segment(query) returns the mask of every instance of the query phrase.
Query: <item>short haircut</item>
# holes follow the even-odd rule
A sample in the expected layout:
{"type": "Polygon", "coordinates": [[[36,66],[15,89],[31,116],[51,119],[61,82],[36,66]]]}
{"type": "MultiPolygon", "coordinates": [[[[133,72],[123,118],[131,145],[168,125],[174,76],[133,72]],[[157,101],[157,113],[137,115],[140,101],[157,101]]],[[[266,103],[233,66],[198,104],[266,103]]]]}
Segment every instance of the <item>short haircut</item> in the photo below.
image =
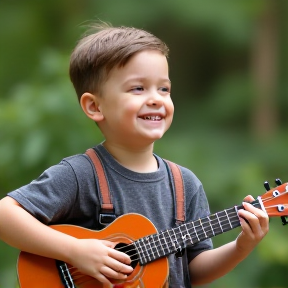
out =
{"type": "Polygon", "coordinates": [[[145,50],[157,50],[163,53],[164,56],[168,57],[169,49],[163,41],[150,33],[144,30],[131,27],[113,27],[107,23],[101,22],[91,26],[92,33],[84,37],[80,40],[72,53],[70,61],[70,70],[69,68],[70,78],[76,91],[79,101],[84,92],[95,93],[101,93],[101,85],[108,77],[110,71],[115,67],[123,67],[135,53],[145,50]]]}

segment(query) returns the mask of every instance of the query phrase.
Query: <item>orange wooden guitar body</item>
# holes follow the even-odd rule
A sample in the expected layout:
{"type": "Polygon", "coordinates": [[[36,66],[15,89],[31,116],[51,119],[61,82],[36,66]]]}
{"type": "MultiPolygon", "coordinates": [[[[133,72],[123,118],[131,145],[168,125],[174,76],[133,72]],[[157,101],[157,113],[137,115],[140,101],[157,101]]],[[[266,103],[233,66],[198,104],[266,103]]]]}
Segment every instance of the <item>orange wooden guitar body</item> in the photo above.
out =
{"type": "MultiPolygon", "coordinates": [[[[99,231],[95,231],[71,225],[52,225],[51,228],[80,239],[103,239],[118,243],[130,243],[140,238],[157,232],[155,226],[144,216],[137,214],[128,214],[117,218],[114,222],[104,229],[99,231]]],[[[69,266],[75,287],[80,288],[145,288],[155,288],[166,287],[169,269],[168,261],[165,256],[144,266],[137,265],[133,271],[124,282],[116,282],[111,280],[113,284],[108,286],[103,284],[91,277],[83,275],[73,267],[69,266]]],[[[24,252],[21,252],[18,259],[18,277],[20,288],[61,288],[65,287],[62,283],[56,265],[56,260],[47,258],[24,252]]]]}
{"type": "MultiPolygon", "coordinates": [[[[64,273],[60,273],[55,260],[23,252],[20,253],[18,261],[18,275],[19,283],[21,288],[62,288],[64,287],[73,288],[157,288],[168,287],[168,261],[166,257],[158,258],[153,254],[153,249],[152,252],[148,258],[153,262],[143,261],[140,263],[149,263],[141,267],[138,262],[133,271],[124,282],[111,281],[111,285],[104,285],[93,278],[82,274],[74,267],[64,265],[64,273]],[[64,285],[60,277],[64,274],[65,281],[71,283],[68,285],[64,285]],[[70,273],[65,273],[68,269],[70,273]]],[[[128,214],[117,218],[114,222],[104,229],[100,231],[94,231],[71,225],[60,225],[50,226],[51,228],[80,239],[105,239],[116,243],[124,243],[124,246],[146,236],[157,233],[155,226],[144,216],[137,214],[128,214]]],[[[243,209],[243,206],[236,206],[189,223],[176,227],[181,230],[177,232],[172,228],[168,233],[171,249],[169,253],[175,253],[175,242],[184,249],[189,243],[194,244],[209,237],[213,237],[217,235],[238,227],[240,224],[237,214],[237,209],[243,209]],[[180,237],[175,236],[178,232],[180,237]],[[170,236],[174,233],[175,237],[170,236]],[[190,239],[190,242],[185,242],[190,239]]],[[[269,217],[281,217],[283,226],[288,224],[288,183],[284,183],[258,197],[258,200],[250,203],[261,209],[266,211],[269,217]]],[[[158,247],[162,248],[162,252],[166,252],[160,244],[158,247]]],[[[157,256],[166,255],[158,252],[157,256]]]]}

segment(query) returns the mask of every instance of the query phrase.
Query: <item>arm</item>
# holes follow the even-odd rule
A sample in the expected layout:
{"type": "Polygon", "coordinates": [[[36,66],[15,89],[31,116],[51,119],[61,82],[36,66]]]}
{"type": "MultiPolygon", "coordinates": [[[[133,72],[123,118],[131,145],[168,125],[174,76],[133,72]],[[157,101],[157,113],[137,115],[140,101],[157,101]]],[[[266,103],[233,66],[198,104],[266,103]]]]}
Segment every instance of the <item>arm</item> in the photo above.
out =
{"type": "MultiPolygon", "coordinates": [[[[247,257],[268,232],[269,228],[269,220],[267,214],[263,211],[254,207],[248,203],[243,203],[245,209],[239,210],[238,213],[242,230],[236,240],[232,242],[215,249],[203,252],[192,260],[189,265],[189,269],[191,277],[191,281],[193,285],[200,285],[209,283],[225,275],[247,257]],[[249,222],[247,223],[244,219],[245,219],[249,222]]],[[[251,201],[255,200],[250,196],[248,196],[243,200],[247,201],[251,201]]]]}
{"type": "Polygon", "coordinates": [[[24,251],[42,256],[64,261],[79,269],[82,273],[93,277],[104,283],[110,283],[107,277],[117,279],[125,279],[128,273],[132,273],[132,268],[126,264],[130,264],[130,258],[125,254],[117,251],[113,248],[115,244],[111,242],[92,239],[78,239],[50,228],[40,222],[20,206],[19,203],[10,197],[5,197],[0,202],[0,239],[12,246],[24,251]]]}

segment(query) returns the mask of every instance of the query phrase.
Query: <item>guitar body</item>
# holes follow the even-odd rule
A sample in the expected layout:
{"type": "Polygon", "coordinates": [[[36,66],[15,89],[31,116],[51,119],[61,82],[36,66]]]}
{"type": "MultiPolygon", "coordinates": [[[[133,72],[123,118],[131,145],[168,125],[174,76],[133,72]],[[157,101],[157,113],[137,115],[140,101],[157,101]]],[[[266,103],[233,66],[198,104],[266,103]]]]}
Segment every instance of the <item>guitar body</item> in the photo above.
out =
{"type": "MultiPolygon", "coordinates": [[[[158,233],[154,225],[144,216],[137,214],[127,214],[118,218],[106,228],[100,231],[95,231],[71,225],[58,225],[50,226],[51,228],[79,239],[97,239],[108,240],[116,244],[115,249],[120,249],[125,253],[129,255],[132,261],[131,265],[134,269],[124,282],[110,279],[111,285],[104,285],[94,278],[84,275],[74,267],[60,261],[31,254],[25,252],[21,252],[18,259],[18,275],[19,283],[21,288],[137,288],[167,288],[169,268],[168,261],[166,256],[208,238],[210,238],[240,226],[238,214],[238,209],[243,209],[242,205],[229,208],[194,221],[188,222],[162,232],[158,233]]],[[[288,224],[288,183],[284,183],[258,197],[255,201],[251,202],[252,205],[266,212],[269,217],[281,217],[283,226],[288,224]]]]}
{"type": "MultiPolygon", "coordinates": [[[[166,287],[169,269],[168,261],[166,257],[160,258],[143,266],[137,264],[133,271],[124,282],[122,281],[119,282],[111,280],[112,285],[104,285],[95,279],[91,277],[83,275],[73,267],[67,265],[71,274],[73,284],[63,284],[56,264],[56,260],[28,253],[22,251],[19,256],[18,261],[18,277],[20,288],[61,288],[65,287],[88,288],[138,288],[151,287],[155,288],[166,287]]],[[[157,230],[150,220],[143,216],[138,214],[128,214],[120,217],[107,227],[99,231],[95,231],[71,225],[52,225],[51,228],[80,239],[97,239],[108,240],[117,243],[123,243],[128,244],[138,239],[157,232],[157,230]]]]}

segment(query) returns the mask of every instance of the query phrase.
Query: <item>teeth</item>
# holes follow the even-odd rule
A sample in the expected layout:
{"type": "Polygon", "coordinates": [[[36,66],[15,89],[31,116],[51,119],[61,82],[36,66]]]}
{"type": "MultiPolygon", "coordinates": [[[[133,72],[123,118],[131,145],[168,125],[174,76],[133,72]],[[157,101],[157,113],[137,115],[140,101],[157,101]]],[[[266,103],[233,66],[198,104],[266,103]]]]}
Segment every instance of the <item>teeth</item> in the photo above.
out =
{"type": "Polygon", "coordinates": [[[154,121],[161,120],[161,117],[159,116],[145,116],[144,119],[146,120],[150,120],[154,121]]]}

